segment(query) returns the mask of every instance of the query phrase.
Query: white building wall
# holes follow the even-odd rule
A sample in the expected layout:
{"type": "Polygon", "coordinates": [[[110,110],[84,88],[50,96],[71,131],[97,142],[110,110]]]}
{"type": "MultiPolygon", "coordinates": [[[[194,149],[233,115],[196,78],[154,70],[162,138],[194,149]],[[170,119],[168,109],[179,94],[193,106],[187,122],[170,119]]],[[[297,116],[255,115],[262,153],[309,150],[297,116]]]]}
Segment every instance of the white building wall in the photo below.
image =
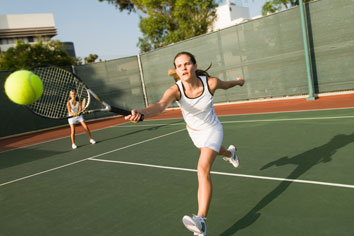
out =
{"type": "Polygon", "coordinates": [[[0,30],[3,29],[10,29],[27,28],[48,27],[55,27],[54,19],[53,14],[49,13],[47,14],[27,14],[5,15],[0,15],[0,30]]]}
{"type": "Polygon", "coordinates": [[[217,18],[213,25],[213,31],[219,30],[240,23],[245,20],[250,18],[249,10],[247,7],[243,7],[234,5],[225,4],[220,6],[216,9],[216,12],[217,18]]]}
{"type": "Polygon", "coordinates": [[[262,16],[262,7],[266,2],[268,0],[226,0],[224,4],[219,6],[216,10],[217,18],[213,26],[213,31],[219,30],[234,25],[238,24],[248,19],[256,18],[262,16]]]}
{"type": "Polygon", "coordinates": [[[232,3],[234,3],[239,6],[248,7],[250,12],[250,17],[253,18],[262,15],[262,7],[268,0],[231,0],[232,3]]]}
{"type": "Polygon", "coordinates": [[[52,13],[46,13],[42,14],[27,14],[5,15],[0,15],[0,50],[5,51],[11,47],[15,46],[18,39],[26,43],[33,43],[39,40],[35,36],[38,34],[42,35],[40,39],[49,40],[57,33],[51,32],[50,35],[42,34],[39,31],[37,34],[37,29],[43,28],[52,29],[51,31],[56,31],[55,26],[54,17],[52,13]],[[18,36],[9,36],[1,37],[1,35],[5,35],[9,33],[15,31],[27,31],[26,33],[33,31],[32,36],[21,36],[21,33],[18,33],[18,36]]]}
{"type": "Polygon", "coordinates": [[[250,18],[250,14],[249,9],[248,7],[237,6],[235,5],[231,5],[230,7],[231,21],[241,18],[248,19],[250,18]]]}

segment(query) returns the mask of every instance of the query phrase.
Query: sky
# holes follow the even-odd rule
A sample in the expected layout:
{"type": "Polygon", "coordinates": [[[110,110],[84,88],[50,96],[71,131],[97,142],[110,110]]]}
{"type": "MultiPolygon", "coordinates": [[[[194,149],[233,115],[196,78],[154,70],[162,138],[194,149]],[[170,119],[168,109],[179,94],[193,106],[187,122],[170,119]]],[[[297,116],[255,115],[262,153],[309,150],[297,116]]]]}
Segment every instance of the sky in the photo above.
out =
{"type": "Polygon", "coordinates": [[[139,27],[139,16],[135,13],[128,14],[120,11],[113,6],[105,2],[100,2],[97,0],[0,0],[0,15],[17,14],[50,13],[54,15],[55,26],[57,30],[57,35],[52,39],[64,42],[73,42],[75,47],[76,56],[82,58],[86,57],[90,54],[97,54],[101,60],[108,60],[137,55],[140,51],[137,46],[138,38],[142,36],[139,27]]]}

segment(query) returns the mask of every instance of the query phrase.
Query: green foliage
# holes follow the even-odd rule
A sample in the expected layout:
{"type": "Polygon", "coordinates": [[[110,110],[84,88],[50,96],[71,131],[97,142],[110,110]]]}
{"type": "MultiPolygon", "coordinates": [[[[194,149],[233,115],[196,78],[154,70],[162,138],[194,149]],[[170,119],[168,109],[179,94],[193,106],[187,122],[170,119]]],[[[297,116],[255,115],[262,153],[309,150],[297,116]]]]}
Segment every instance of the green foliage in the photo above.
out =
{"type": "Polygon", "coordinates": [[[144,14],[144,17],[141,16],[139,26],[142,33],[143,37],[139,39],[138,45],[143,53],[144,52],[197,36],[208,32],[208,30],[212,25],[216,17],[215,7],[218,5],[212,0],[127,0],[99,0],[100,2],[105,1],[114,5],[121,10],[128,10],[130,13],[132,8],[126,7],[122,2],[133,4],[135,9],[144,14]]]}
{"type": "Polygon", "coordinates": [[[47,41],[43,42],[41,40],[34,44],[23,43],[22,41],[17,41],[16,46],[10,48],[6,51],[0,54],[0,70],[15,70],[27,68],[40,64],[49,64],[61,66],[71,65],[75,63],[75,59],[71,58],[68,54],[63,48],[63,44],[58,40],[54,41],[47,41]]]}
{"type": "MultiPolygon", "coordinates": [[[[299,5],[299,0],[269,0],[271,1],[267,1],[262,7],[262,15],[266,15],[277,12],[278,11],[284,8],[286,9],[299,5]]],[[[314,0],[303,0],[304,3],[306,3],[314,0]]]]}
{"type": "Polygon", "coordinates": [[[85,64],[93,63],[97,60],[99,56],[96,54],[89,54],[89,56],[84,58],[85,64]]]}
{"type": "Polygon", "coordinates": [[[141,18],[139,26],[144,37],[139,39],[138,47],[144,52],[171,44],[177,42],[194,37],[208,32],[208,28],[210,28],[216,17],[215,9],[216,5],[213,0],[144,0],[134,0],[136,8],[148,16],[141,18]]]}
{"type": "Polygon", "coordinates": [[[262,14],[263,16],[274,13],[280,10],[281,8],[281,6],[279,6],[269,1],[267,1],[262,7],[262,14]]]}
{"type": "Polygon", "coordinates": [[[106,2],[113,5],[121,11],[125,11],[124,10],[128,11],[128,13],[135,12],[135,9],[134,4],[132,0],[97,0],[100,2],[106,2]]]}

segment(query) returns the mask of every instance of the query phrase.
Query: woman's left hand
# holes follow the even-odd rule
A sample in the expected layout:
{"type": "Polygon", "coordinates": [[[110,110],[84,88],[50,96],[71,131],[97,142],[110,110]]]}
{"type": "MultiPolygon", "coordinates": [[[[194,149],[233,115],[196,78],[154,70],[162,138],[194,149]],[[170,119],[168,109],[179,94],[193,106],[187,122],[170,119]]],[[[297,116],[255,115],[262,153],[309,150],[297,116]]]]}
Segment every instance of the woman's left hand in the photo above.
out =
{"type": "Polygon", "coordinates": [[[239,85],[242,86],[244,85],[245,81],[242,77],[239,77],[235,80],[237,80],[239,85]]]}

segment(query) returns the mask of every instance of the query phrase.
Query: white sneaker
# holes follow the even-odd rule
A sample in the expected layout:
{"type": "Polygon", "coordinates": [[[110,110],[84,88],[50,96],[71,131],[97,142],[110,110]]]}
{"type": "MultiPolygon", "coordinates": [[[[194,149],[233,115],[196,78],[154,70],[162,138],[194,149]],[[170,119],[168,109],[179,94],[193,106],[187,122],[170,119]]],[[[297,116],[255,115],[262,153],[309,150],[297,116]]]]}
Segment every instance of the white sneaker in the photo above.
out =
{"type": "Polygon", "coordinates": [[[206,234],[193,233],[193,236],[201,236],[206,235],[206,234]]]}
{"type": "Polygon", "coordinates": [[[184,216],[182,220],[182,221],[186,228],[192,232],[194,232],[194,235],[201,236],[206,236],[206,224],[205,222],[206,218],[202,216],[197,216],[193,215],[192,217],[188,216],[184,216]]]}
{"type": "Polygon", "coordinates": [[[77,147],[78,146],[74,143],[73,145],[72,143],[72,149],[76,149],[77,147]]]}
{"type": "Polygon", "coordinates": [[[230,145],[228,149],[227,150],[231,152],[231,157],[224,157],[223,159],[228,162],[230,162],[236,169],[239,165],[239,161],[238,158],[236,154],[236,149],[234,145],[230,145]]]}
{"type": "Polygon", "coordinates": [[[89,140],[91,144],[95,144],[97,142],[93,139],[91,139],[89,140]]]}

